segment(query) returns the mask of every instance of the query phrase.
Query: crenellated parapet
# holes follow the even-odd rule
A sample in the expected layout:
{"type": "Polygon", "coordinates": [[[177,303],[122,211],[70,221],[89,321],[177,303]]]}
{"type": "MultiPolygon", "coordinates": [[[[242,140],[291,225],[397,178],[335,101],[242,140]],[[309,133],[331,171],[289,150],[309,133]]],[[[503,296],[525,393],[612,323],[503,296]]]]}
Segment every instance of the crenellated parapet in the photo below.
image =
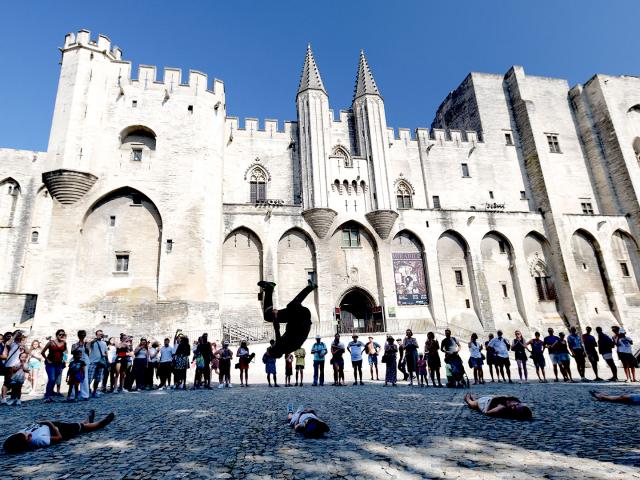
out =
{"type": "Polygon", "coordinates": [[[247,137],[269,139],[286,140],[290,141],[295,140],[297,133],[297,121],[285,121],[282,126],[285,128],[280,128],[280,121],[273,119],[265,119],[261,127],[258,119],[254,118],[245,118],[242,126],[238,117],[228,116],[226,119],[226,135],[232,142],[234,137],[244,138],[247,137]]]}
{"type": "Polygon", "coordinates": [[[418,128],[413,131],[407,128],[398,128],[397,133],[394,127],[388,127],[387,130],[390,147],[398,143],[408,146],[418,147],[418,145],[430,145],[446,147],[470,147],[483,142],[482,132],[479,132],[467,130],[427,128],[418,128]]]}
{"type": "Polygon", "coordinates": [[[164,90],[167,95],[180,91],[189,92],[195,95],[208,93],[220,96],[224,94],[224,84],[221,80],[214,78],[210,80],[207,74],[196,70],[189,70],[187,75],[183,76],[181,69],[173,67],[164,67],[162,79],[158,79],[158,70],[157,66],[142,65],[138,66],[137,77],[133,74],[131,61],[122,60],[122,50],[116,46],[112,46],[110,39],[106,36],[99,34],[97,39],[91,39],[89,30],[81,30],[76,34],[70,33],[65,36],[64,45],[61,49],[62,53],[76,49],[83,48],[102,54],[116,66],[118,73],[117,80],[120,87],[128,84],[141,86],[145,89],[151,89],[164,90]]]}

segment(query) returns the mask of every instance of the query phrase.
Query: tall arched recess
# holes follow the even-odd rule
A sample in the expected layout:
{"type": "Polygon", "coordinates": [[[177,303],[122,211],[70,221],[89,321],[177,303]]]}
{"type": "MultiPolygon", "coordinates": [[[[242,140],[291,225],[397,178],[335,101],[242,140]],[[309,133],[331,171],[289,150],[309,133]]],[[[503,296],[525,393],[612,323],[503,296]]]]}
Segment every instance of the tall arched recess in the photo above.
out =
{"type": "Polygon", "coordinates": [[[86,212],[80,234],[79,251],[76,261],[76,277],[75,293],[78,303],[86,306],[105,301],[113,301],[126,304],[157,300],[160,251],[162,236],[162,220],[157,207],[147,196],[137,190],[126,187],[111,192],[100,199],[86,212]]]}
{"type": "Polygon", "coordinates": [[[259,289],[256,284],[262,279],[263,265],[263,244],[254,232],[244,227],[232,231],[225,240],[222,248],[223,270],[223,305],[222,312],[224,323],[228,325],[253,326],[262,324],[263,318],[260,302],[257,297],[259,289]]]}
{"type": "Polygon", "coordinates": [[[441,235],[437,243],[437,256],[448,324],[474,331],[482,331],[483,328],[478,316],[476,303],[477,291],[467,242],[460,234],[452,230],[448,230],[441,235]]]}
{"type": "Polygon", "coordinates": [[[574,283],[574,298],[579,311],[590,321],[616,322],[612,312],[614,304],[611,295],[611,291],[600,247],[595,238],[587,231],[580,229],[572,235],[572,248],[577,279],[574,283]]]}
{"type": "Polygon", "coordinates": [[[558,306],[556,275],[550,262],[551,256],[548,241],[539,232],[531,232],[524,237],[523,246],[528,272],[521,272],[522,288],[535,292],[536,300],[534,318],[544,319],[546,323],[560,326],[563,322],[558,306]]]}
{"type": "Polygon", "coordinates": [[[500,233],[493,231],[486,234],[481,241],[481,253],[483,261],[483,271],[491,302],[491,308],[496,329],[509,332],[526,326],[521,290],[514,259],[513,248],[507,238],[500,233]]]}
{"type": "Polygon", "coordinates": [[[627,304],[631,306],[640,306],[640,292],[639,288],[640,270],[640,253],[635,239],[628,233],[621,230],[616,230],[612,236],[612,250],[617,266],[617,274],[621,281],[623,293],[627,304]]]}
{"type": "MultiPolygon", "coordinates": [[[[277,292],[279,305],[283,307],[298,294],[300,290],[306,286],[309,279],[317,283],[315,246],[309,236],[300,229],[290,229],[282,236],[278,244],[278,253],[277,292]]],[[[317,290],[307,297],[303,303],[310,311],[312,315],[312,322],[316,322],[318,318],[317,311],[317,290]]]]}

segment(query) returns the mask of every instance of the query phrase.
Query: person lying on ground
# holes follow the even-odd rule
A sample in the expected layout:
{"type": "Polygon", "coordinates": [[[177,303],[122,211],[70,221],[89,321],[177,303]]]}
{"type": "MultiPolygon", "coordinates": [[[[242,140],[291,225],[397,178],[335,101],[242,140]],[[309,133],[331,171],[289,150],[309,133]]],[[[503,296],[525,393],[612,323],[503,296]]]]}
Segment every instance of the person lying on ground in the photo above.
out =
{"type": "Polygon", "coordinates": [[[293,404],[289,403],[287,407],[287,420],[290,426],[297,432],[301,433],[307,438],[318,438],[322,437],[324,433],[329,432],[330,428],[326,423],[318,418],[314,409],[308,406],[301,405],[294,413],[293,408],[293,404]]]}
{"type": "Polygon", "coordinates": [[[113,412],[109,413],[106,417],[95,423],[95,411],[91,410],[87,419],[80,422],[63,422],[47,420],[41,420],[22,430],[9,436],[3,443],[4,450],[8,453],[18,453],[39,448],[47,447],[73,438],[81,434],[92,432],[103,428],[112,422],[115,417],[113,412]]]}
{"type": "Polygon", "coordinates": [[[466,394],[464,399],[467,404],[472,410],[476,410],[488,416],[511,419],[526,420],[532,420],[532,412],[529,407],[522,403],[518,398],[509,396],[484,396],[476,398],[470,394],[466,394]]]}
{"type": "Polygon", "coordinates": [[[301,347],[308,336],[311,328],[311,313],[306,307],[302,306],[302,302],[311,292],[317,288],[316,284],[310,281],[306,287],[283,309],[275,309],[273,306],[273,292],[276,285],[274,282],[259,281],[258,284],[263,291],[263,305],[264,321],[273,323],[276,339],[275,345],[272,348],[272,356],[279,358],[283,355],[291,353],[301,347]],[[280,336],[280,323],[287,323],[286,332],[280,336]]]}
{"type": "Polygon", "coordinates": [[[628,404],[629,405],[640,405],[640,393],[617,395],[608,395],[604,393],[591,390],[589,393],[595,398],[600,401],[628,404]]]}

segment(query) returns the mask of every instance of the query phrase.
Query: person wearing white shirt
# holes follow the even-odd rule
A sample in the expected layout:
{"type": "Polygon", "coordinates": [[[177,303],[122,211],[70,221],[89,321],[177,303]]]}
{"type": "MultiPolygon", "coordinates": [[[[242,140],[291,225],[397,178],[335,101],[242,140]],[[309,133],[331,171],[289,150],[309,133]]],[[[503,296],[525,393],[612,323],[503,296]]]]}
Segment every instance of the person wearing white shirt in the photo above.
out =
{"type": "Polygon", "coordinates": [[[164,389],[169,387],[171,382],[171,376],[172,362],[175,351],[174,347],[170,345],[170,338],[164,338],[164,345],[160,349],[158,368],[158,375],[160,379],[159,389],[164,389]]]}
{"type": "Polygon", "coordinates": [[[108,370],[107,347],[106,343],[103,339],[104,335],[102,330],[97,330],[95,333],[95,339],[90,344],[89,362],[88,371],[88,382],[90,385],[93,380],[93,388],[92,397],[99,397],[98,386],[102,379],[103,375],[106,375],[108,370]]]}
{"type": "Polygon", "coordinates": [[[488,346],[494,349],[495,355],[496,367],[498,370],[498,382],[500,382],[500,374],[504,382],[506,382],[505,373],[505,369],[508,378],[508,382],[512,383],[510,372],[510,368],[509,353],[510,345],[503,337],[503,332],[499,330],[497,332],[497,336],[490,341],[488,346]]]}
{"type": "Polygon", "coordinates": [[[95,423],[95,411],[91,410],[87,419],[83,421],[74,423],[45,420],[33,424],[11,435],[4,441],[3,446],[4,450],[8,453],[18,453],[39,448],[42,448],[68,440],[82,434],[102,429],[112,422],[115,417],[113,412],[109,413],[106,417],[95,423]]]}
{"type": "Polygon", "coordinates": [[[353,385],[358,385],[358,373],[360,377],[360,385],[364,385],[363,381],[362,368],[362,354],[365,348],[365,344],[358,340],[358,335],[354,333],[352,336],[352,341],[347,345],[347,349],[351,355],[351,359],[354,372],[354,381],[353,385]]]}

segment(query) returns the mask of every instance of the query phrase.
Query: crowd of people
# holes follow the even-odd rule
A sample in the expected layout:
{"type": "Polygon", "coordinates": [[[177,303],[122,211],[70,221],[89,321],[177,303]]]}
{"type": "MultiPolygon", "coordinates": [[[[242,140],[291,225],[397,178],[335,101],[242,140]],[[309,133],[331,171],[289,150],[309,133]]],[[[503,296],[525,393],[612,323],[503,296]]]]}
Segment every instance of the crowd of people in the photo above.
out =
{"type": "MultiPolygon", "coordinates": [[[[230,388],[232,367],[239,370],[241,387],[249,387],[249,367],[256,359],[245,340],[233,351],[228,342],[210,342],[206,333],[193,342],[178,329],[173,339],[165,338],[163,342],[142,338],[136,344],[131,336],[122,333],[118,338],[105,336],[101,329],[89,340],[85,330],[77,331],[77,340],[69,345],[66,332],[61,328],[42,345],[37,339],[29,342],[22,331],[6,332],[0,344],[0,371],[4,376],[1,400],[2,404],[20,405],[23,386],[27,384],[29,392],[36,394],[46,372],[45,402],[52,402],[65,396],[62,386],[63,379],[67,386],[66,401],[88,400],[104,393],[156,389],[187,390],[187,369],[195,368],[192,389],[212,389],[212,375],[217,375],[218,388],[230,388]]],[[[539,382],[547,382],[545,350],[549,357],[555,381],[573,382],[578,378],[585,382],[586,361],[590,363],[596,380],[602,380],[600,359],[604,360],[611,373],[610,381],[618,381],[618,368],[614,359],[615,351],[623,368],[625,382],[635,382],[636,359],[632,351],[633,342],[622,327],[614,326],[610,336],[597,326],[595,337],[590,326],[581,336],[573,326],[567,335],[563,332],[556,334],[551,327],[543,339],[538,331],[528,340],[516,330],[512,339],[506,339],[501,331],[489,335],[483,343],[474,332],[466,344],[469,354],[468,367],[473,373],[473,384],[485,384],[485,363],[492,381],[512,383],[511,358],[515,360],[520,382],[527,382],[529,378],[528,364],[531,359],[539,382]],[[573,376],[571,358],[579,376],[573,376]]],[[[464,344],[447,330],[440,342],[432,331],[428,333],[422,350],[412,331],[408,330],[403,338],[388,337],[382,346],[371,337],[364,343],[355,332],[348,343],[343,343],[338,333],[328,345],[317,335],[309,353],[313,371],[312,386],[322,386],[325,382],[325,364],[328,357],[335,386],[345,386],[345,357],[349,358],[353,369],[354,385],[364,385],[363,361],[368,361],[370,380],[380,380],[379,363],[385,363],[384,385],[397,386],[398,374],[410,385],[443,387],[441,372],[444,364],[447,386],[463,385],[466,372],[460,354],[464,344]]],[[[307,352],[303,346],[283,354],[273,339],[262,358],[269,387],[279,387],[277,376],[277,360],[284,355],[285,369],[285,386],[303,386],[307,352]]]]}

